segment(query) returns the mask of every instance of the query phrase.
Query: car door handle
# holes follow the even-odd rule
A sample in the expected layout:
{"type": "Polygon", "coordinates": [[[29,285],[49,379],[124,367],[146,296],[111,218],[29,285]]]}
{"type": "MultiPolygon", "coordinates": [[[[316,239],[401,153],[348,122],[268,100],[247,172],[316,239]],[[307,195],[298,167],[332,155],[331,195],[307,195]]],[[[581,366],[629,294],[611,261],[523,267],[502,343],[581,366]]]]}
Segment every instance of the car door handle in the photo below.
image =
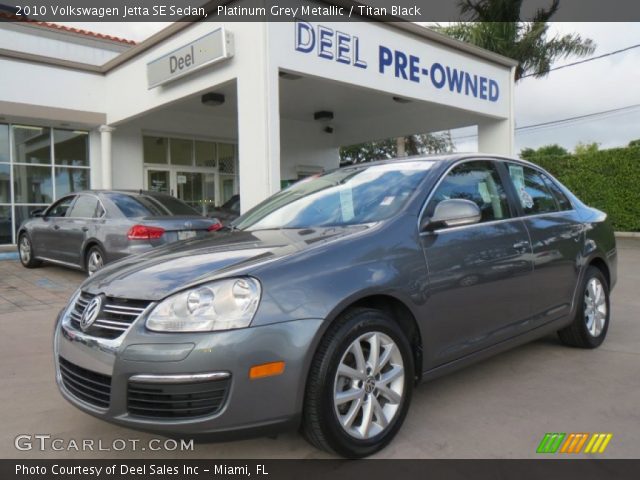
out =
{"type": "Polygon", "coordinates": [[[83,226],[81,230],[84,232],[86,232],[90,229],[89,228],[85,226],[84,228],[83,226]]]}
{"type": "Polygon", "coordinates": [[[58,230],[60,229],[60,226],[58,225],[53,225],[53,229],[58,230]]]}

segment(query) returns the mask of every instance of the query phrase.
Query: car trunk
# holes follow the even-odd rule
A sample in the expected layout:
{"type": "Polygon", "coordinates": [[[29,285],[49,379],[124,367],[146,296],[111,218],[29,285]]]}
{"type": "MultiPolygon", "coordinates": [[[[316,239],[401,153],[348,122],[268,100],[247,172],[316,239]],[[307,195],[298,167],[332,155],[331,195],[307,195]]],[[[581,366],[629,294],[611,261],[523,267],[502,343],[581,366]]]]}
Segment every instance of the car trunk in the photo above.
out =
{"type": "Polygon", "coordinates": [[[190,216],[152,216],[141,218],[138,224],[153,227],[158,227],[164,229],[165,233],[160,238],[148,240],[153,245],[159,245],[195,237],[200,237],[210,234],[209,228],[217,222],[216,220],[194,215],[190,216]]]}

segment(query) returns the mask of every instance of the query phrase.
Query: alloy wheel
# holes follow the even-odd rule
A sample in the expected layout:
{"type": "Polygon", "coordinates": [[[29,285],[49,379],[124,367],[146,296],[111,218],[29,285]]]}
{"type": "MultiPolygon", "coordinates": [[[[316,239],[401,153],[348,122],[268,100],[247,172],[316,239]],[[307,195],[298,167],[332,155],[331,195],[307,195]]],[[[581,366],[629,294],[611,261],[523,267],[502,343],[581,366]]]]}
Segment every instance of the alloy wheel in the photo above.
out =
{"type": "Polygon", "coordinates": [[[603,331],[607,317],[607,306],[606,295],[604,287],[598,278],[591,278],[586,285],[584,296],[584,317],[587,329],[589,333],[592,337],[598,337],[603,331]]]}
{"type": "Polygon", "coordinates": [[[353,437],[364,440],[369,439],[383,432],[390,425],[400,408],[404,393],[405,371],[401,352],[393,340],[382,332],[369,332],[359,337],[349,345],[342,357],[338,366],[335,378],[333,399],[335,412],[344,431],[353,437]]]}
{"type": "Polygon", "coordinates": [[[103,267],[103,261],[102,254],[97,250],[92,250],[89,256],[87,263],[87,270],[90,276],[96,272],[103,267]]]}
{"type": "Polygon", "coordinates": [[[19,251],[22,262],[26,264],[30,262],[31,258],[31,245],[29,239],[24,235],[20,241],[19,251]]]}

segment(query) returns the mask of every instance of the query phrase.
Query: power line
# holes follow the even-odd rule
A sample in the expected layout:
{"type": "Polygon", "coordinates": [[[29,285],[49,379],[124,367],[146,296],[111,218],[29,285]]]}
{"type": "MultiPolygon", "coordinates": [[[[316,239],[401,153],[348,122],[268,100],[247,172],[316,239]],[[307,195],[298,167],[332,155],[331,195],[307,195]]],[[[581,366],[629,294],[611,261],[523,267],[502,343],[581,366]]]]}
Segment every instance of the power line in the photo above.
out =
{"type": "MultiPolygon", "coordinates": [[[[551,68],[541,73],[547,73],[581,64],[597,60],[622,53],[636,48],[640,48],[640,44],[636,44],[617,50],[600,55],[581,60],[567,64],[551,68]]],[[[525,78],[533,76],[537,74],[530,73],[532,74],[523,75],[521,78],[525,78]]]]}
{"type": "MultiPolygon", "coordinates": [[[[626,113],[630,113],[628,111],[640,108],[640,103],[627,106],[580,115],[550,121],[527,125],[515,128],[515,130],[520,132],[528,130],[541,129],[548,127],[570,123],[591,118],[625,112],[626,113]]],[[[457,137],[453,137],[453,140],[458,140],[477,137],[477,133],[472,135],[468,135],[457,137]]]]}

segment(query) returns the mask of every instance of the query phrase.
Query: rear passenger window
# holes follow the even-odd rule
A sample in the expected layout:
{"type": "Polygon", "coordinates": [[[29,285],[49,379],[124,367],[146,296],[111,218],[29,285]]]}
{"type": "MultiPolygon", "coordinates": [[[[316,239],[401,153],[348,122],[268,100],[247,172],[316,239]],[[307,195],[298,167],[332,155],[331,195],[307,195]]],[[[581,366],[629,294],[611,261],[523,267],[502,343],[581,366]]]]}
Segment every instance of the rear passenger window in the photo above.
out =
{"type": "Polygon", "coordinates": [[[513,164],[508,165],[509,174],[515,188],[519,202],[526,215],[540,214],[554,212],[558,211],[558,205],[553,195],[542,177],[542,175],[535,170],[521,165],[513,164]]]}
{"type": "Polygon", "coordinates": [[[559,206],[562,211],[574,209],[573,208],[572,204],[557,184],[551,179],[548,176],[544,175],[543,176],[545,183],[549,188],[552,192],[559,206]]]}
{"type": "Polygon", "coordinates": [[[493,221],[511,217],[508,200],[501,179],[494,163],[490,161],[473,161],[460,164],[451,170],[436,189],[428,210],[432,215],[436,206],[440,201],[451,199],[463,199],[470,200],[476,203],[480,209],[482,215],[481,222],[493,221]]]}
{"type": "Polygon", "coordinates": [[[94,197],[89,195],[80,195],[71,210],[69,216],[73,218],[94,218],[98,204],[98,200],[94,197]]]}

